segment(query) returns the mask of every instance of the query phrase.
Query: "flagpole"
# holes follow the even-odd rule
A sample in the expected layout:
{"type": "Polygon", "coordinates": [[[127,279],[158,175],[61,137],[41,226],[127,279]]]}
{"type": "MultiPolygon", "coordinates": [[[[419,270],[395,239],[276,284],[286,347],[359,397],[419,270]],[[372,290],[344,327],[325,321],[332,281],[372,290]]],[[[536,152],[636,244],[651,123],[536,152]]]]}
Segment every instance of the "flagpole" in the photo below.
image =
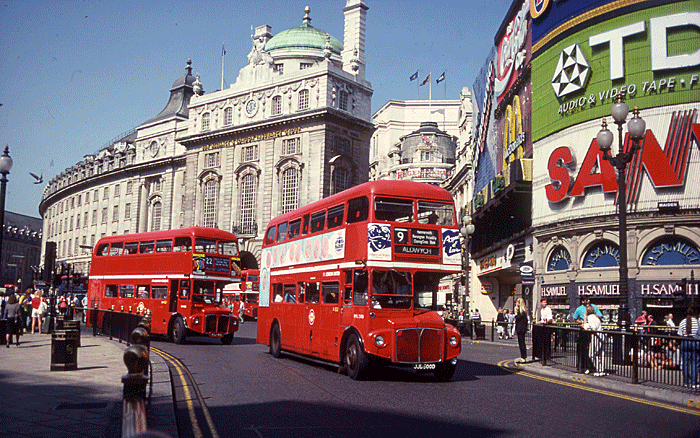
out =
{"type": "MultiPolygon", "coordinates": [[[[443,80],[444,84],[444,100],[448,100],[446,98],[446,77],[445,75],[443,80]]],[[[446,73],[446,69],[443,73],[444,76],[446,73]]]]}
{"type": "Polygon", "coordinates": [[[420,72],[418,69],[417,74],[416,80],[417,88],[417,95],[416,100],[419,100],[419,92],[420,76],[420,72]]]}
{"type": "Polygon", "coordinates": [[[226,55],[224,43],[222,43],[222,57],[221,76],[221,88],[219,89],[223,90],[224,88],[224,67],[225,53],[226,55]]]}
{"type": "Polygon", "coordinates": [[[428,81],[429,83],[429,114],[431,114],[432,102],[432,83],[431,74],[433,73],[430,73],[429,76],[430,80],[428,81]]]}

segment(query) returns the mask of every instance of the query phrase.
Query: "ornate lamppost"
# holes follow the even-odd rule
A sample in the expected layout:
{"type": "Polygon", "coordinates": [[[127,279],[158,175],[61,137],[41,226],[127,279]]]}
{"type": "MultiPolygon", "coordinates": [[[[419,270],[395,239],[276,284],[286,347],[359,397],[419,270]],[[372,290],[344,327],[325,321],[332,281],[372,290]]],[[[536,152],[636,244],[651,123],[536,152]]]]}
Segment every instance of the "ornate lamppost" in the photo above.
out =
{"type": "MultiPolygon", "coordinates": [[[[9,155],[9,147],[6,145],[3,153],[0,157],[0,234],[0,268],[1,270],[2,258],[2,249],[4,233],[4,223],[5,203],[6,185],[8,180],[7,175],[9,174],[13,164],[13,160],[9,155]]],[[[2,273],[0,270],[0,278],[2,278],[2,273]]]]}
{"type": "Polygon", "coordinates": [[[634,157],[636,153],[640,148],[640,140],[644,137],[646,130],[646,123],[639,115],[639,108],[635,105],[632,118],[627,124],[628,136],[632,141],[627,148],[623,138],[623,127],[630,109],[622,100],[622,94],[618,93],[616,101],[611,108],[611,113],[614,123],[618,125],[618,151],[615,156],[611,155],[611,147],[615,136],[608,128],[603,117],[602,128],[597,135],[597,142],[605,160],[609,161],[617,170],[619,226],[619,283],[620,305],[618,316],[618,324],[626,329],[630,326],[628,281],[627,236],[627,222],[626,171],[627,165],[634,157]]]}
{"type": "Polygon", "coordinates": [[[466,216],[460,229],[460,233],[464,242],[464,250],[462,253],[462,282],[466,292],[462,301],[462,308],[466,309],[466,295],[470,292],[469,284],[470,286],[469,278],[470,256],[470,240],[471,236],[475,231],[475,227],[471,220],[471,216],[466,216]]]}

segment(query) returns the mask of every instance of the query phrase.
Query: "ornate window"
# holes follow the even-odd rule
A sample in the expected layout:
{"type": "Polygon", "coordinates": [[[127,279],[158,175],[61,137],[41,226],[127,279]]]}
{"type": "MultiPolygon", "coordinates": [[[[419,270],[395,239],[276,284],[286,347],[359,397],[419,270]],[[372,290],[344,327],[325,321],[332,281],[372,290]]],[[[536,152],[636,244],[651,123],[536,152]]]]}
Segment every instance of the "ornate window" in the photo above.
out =
{"type": "Polygon", "coordinates": [[[205,154],[205,155],[204,162],[205,160],[204,166],[205,168],[209,168],[218,167],[220,164],[219,152],[212,152],[214,153],[209,153],[205,154]]]}
{"type": "Polygon", "coordinates": [[[272,98],[271,113],[273,116],[282,114],[282,97],[280,96],[276,96],[272,98]]]}
{"type": "Polygon", "coordinates": [[[229,107],[224,110],[224,125],[228,126],[232,124],[233,112],[233,108],[229,107]]]}
{"type": "Polygon", "coordinates": [[[700,251],[697,245],[681,237],[673,236],[664,238],[656,241],[648,247],[643,258],[642,265],[653,266],[680,265],[700,265],[700,251]]]}
{"type": "Polygon", "coordinates": [[[293,167],[283,171],[282,176],[281,211],[281,214],[287,213],[296,209],[298,205],[299,183],[299,173],[297,168],[293,167]]]}
{"type": "Polygon", "coordinates": [[[309,105],[309,91],[308,89],[304,89],[299,92],[299,97],[298,106],[299,110],[301,110],[308,109],[309,105]]]}
{"type": "Polygon", "coordinates": [[[340,154],[348,156],[352,156],[352,152],[351,143],[349,139],[342,137],[335,137],[334,141],[333,150],[334,154],[340,154]]]}
{"type": "Polygon", "coordinates": [[[300,140],[299,136],[294,138],[288,139],[283,140],[283,148],[282,155],[289,155],[296,154],[300,153],[300,140]]]}
{"type": "Polygon", "coordinates": [[[249,234],[254,232],[254,226],[256,214],[257,199],[257,176],[252,173],[248,173],[241,178],[240,187],[240,220],[241,228],[244,234],[249,234]]]}
{"type": "Polygon", "coordinates": [[[338,107],[339,109],[347,111],[348,98],[348,94],[346,91],[342,90],[339,92],[339,96],[338,107]]]}
{"type": "Polygon", "coordinates": [[[206,131],[210,130],[210,113],[206,113],[202,115],[202,131],[206,131]]]}
{"type": "Polygon", "coordinates": [[[547,263],[547,271],[564,271],[569,269],[572,263],[570,254],[568,250],[562,246],[558,246],[552,252],[547,263]]]}
{"type": "Polygon", "coordinates": [[[619,266],[620,255],[619,254],[619,246],[609,241],[602,241],[595,244],[589,249],[585,255],[582,266],[583,269],[592,268],[596,268],[615,267],[619,266]]]}
{"type": "Polygon", "coordinates": [[[258,159],[258,145],[251,145],[249,146],[245,146],[241,148],[241,161],[244,162],[250,161],[254,161],[258,159]]]}
{"type": "Polygon", "coordinates": [[[210,178],[204,183],[203,190],[203,204],[202,209],[203,213],[202,222],[202,226],[213,228],[217,226],[216,218],[217,214],[218,182],[215,178],[210,178]]]}
{"type": "Polygon", "coordinates": [[[151,209],[151,231],[157,231],[161,229],[161,221],[162,205],[160,201],[157,201],[152,204],[151,209]]]}
{"type": "Polygon", "coordinates": [[[333,194],[338,193],[350,188],[350,175],[348,171],[343,167],[336,167],[333,172],[333,194]]]}

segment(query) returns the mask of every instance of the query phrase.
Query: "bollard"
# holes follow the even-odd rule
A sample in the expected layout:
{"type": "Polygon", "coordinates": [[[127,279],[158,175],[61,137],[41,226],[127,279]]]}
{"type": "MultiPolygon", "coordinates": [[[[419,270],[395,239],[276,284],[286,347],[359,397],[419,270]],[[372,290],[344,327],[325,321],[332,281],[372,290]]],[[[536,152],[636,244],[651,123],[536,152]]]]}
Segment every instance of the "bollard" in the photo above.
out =
{"type": "Polygon", "coordinates": [[[122,377],[123,389],[122,432],[122,437],[131,437],[147,430],[146,404],[146,389],[149,378],[144,374],[148,367],[149,357],[148,350],[144,347],[140,345],[133,345],[126,350],[124,354],[124,361],[129,373],[122,377]]]}

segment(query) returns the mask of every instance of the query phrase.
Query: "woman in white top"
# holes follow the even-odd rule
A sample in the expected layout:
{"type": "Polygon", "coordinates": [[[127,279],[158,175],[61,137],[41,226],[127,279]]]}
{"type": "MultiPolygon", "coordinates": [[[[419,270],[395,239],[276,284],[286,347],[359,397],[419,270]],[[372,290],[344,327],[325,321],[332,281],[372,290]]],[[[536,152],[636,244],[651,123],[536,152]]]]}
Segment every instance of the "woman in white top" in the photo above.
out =
{"type": "MultiPolygon", "coordinates": [[[[596,333],[602,330],[602,324],[600,318],[596,315],[595,310],[592,305],[589,304],[586,308],[586,314],[585,321],[583,325],[583,329],[595,332],[597,332],[592,334],[589,349],[589,355],[594,367],[594,376],[604,376],[604,350],[605,336],[601,333],[596,333]]],[[[584,372],[588,373],[590,371],[587,370],[584,372]]]]}

